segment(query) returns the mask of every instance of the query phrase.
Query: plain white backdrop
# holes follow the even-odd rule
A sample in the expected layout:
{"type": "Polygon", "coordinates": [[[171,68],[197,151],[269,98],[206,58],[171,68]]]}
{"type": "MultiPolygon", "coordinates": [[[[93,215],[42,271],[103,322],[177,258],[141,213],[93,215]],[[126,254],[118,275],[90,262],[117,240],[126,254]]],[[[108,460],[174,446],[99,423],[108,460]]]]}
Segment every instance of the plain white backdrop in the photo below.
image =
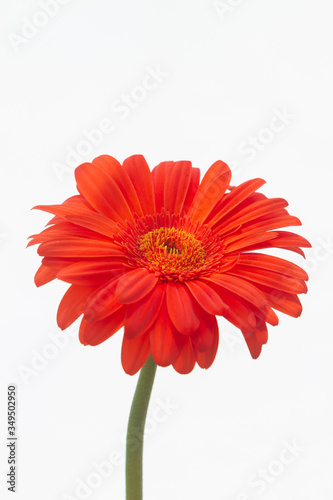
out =
{"type": "Polygon", "coordinates": [[[7,490],[6,389],[9,383],[17,384],[18,410],[18,463],[17,500],[124,499],[124,437],[129,409],[138,376],[126,376],[120,364],[121,332],[97,348],[82,347],[77,338],[78,323],[62,335],[56,325],[56,309],[67,285],[56,281],[37,290],[32,280],[40,261],[35,248],[25,249],[27,236],[41,231],[49,215],[30,210],[33,205],[59,203],[75,193],[74,166],[106,153],[122,160],[134,153],[144,154],[151,167],[164,160],[190,160],[204,171],[219,158],[233,167],[233,185],[258,176],[267,180],[263,193],[288,199],[291,213],[301,218],[304,226],[296,230],[311,241],[314,247],[306,251],[308,261],[282,251],[278,254],[306,267],[310,277],[308,295],[302,297],[304,313],[298,320],[279,314],[280,325],[269,330],[270,339],[258,360],[253,361],[240,335],[229,323],[220,321],[221,344],[214,365],[207,372],[198,368],[185,377],[168,368],[158,369],[150,408],[144,456],[144,500],[208,499],[213,500],[328,500],[332,498],[332,294],[330,283],[333,263],[332,202],[332,79],[332,6],[330,0],[265,0],[80,0],[1,0],[0,79],[1,118],[0,247],[1,283],[1,365],[0,418],[1,498],[13,498],[7,490]]]}

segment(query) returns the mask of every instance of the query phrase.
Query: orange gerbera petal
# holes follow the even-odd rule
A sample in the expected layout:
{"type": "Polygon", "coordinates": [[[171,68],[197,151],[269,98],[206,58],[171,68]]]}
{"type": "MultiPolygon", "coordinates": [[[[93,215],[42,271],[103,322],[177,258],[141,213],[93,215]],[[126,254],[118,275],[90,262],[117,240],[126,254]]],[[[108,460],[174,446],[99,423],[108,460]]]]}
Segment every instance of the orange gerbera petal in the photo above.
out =
{"type": "Polygon", "coordinates": [[[203,281],[199,280],[190,280],[185,282],[185,284],[188,288],[194,298],[200,305],[205,311],[212,315],[221,315],[227,307],[220,296],[215,292],[213,288],[203,281]]]}
{"type": "Polygon", "coordinates": [[[110,241],[104,241],[80,238],[75,239],[73,238],[65,238],[61,240],[58,239],[45,241],[38,247],[38,254],[42,256],[63,257],[74,257],[78,258],[95,257],[112,257],[117,258],[125,256],[121,248],[110,241]]]}
{"type": "Polygon", "coordinates": [[[223,161],[218,161],[213,164],[205,175],[198,189],[188,213],[188,214],[194,222],[198,220],[203,222],[213,209],[225,192],[230,182],[231,176],[231,172],[228,166],[223,161]]]}
{"type": "Polygon", "coordinates": [[[164,191],[166,180],[166,175],[168,170],[171,169],[174,163],[175,162],[162,162],[155,167],[152,172],[152,177],[154,186],[155,200],[155,208],[157,213],[161,212],[161,211],[164,206],[164,191]]]}
{"type": "Polygon", "coordinates": [[[117,298],[121,303],[126,304],[130,304],[136,302],[144,297],[154,288],[158,281],[158,277],[151,273],[147,269],[141,268],[125,273],[120,279],[116,290],[116,294],[117,298]]]}
{"type": "Polygon", "coordinates": [[[166,284],[166,300],[168,312],[172,322],[179,332],[185,335],[190,335],[198,329],[200,322],[195,314],[192,299],[187,289],[183,284],[170,282],[166,284]]]}
{"type": "Polygon", "coordinates": [[[193,369],[196,361],[195,352],[192,346],[192,342],[191,342],[190,338],[185,338],[183,345],[177,358],[172,364],[174,368],[178,373],[182,374],[186,374],[190,373],[193,369]]]}
{"type": "Polygon", "coordinates": [[[41,265],[37,271],[34,278],[34,281],[37,287],[44,285],[56,278],[57,272],[55,269],[48,268],[43,265],[41,265]]]}
{"type": "Polygon", "coordinates": [[[180,337],[170,318],[165,300],[164,300],[158,316],[152,327],[150,329],[150,342],[152,355],[155,362],[161,366],[167,366],[174,362],[178,356],[180,350],[177,341],[177,336],[180,337]]]}
{"type": "Polygon", "coordinates": [[[89,163],[84,163],[75,170],[75,176],[77,183],[78,190],[97,211],[114,221],[122,224],[126,221],[134,222],[133,215],[123,194],[114,180],[103,170],[89,163]]]}
{"type": "Polygon", "coordinates": [[[202,335],[207,335],[208,331],[212,334],[212,341],[209,349],[201,351],[199,347],[194,338],[192,342],[192,347],[195,354],[196,361],[201,368],[208,369],[212,364],[216,356],[218,348],[219,341],[219,337],[218,326],[215,318],[211,321],[215,324],[211,326],[212,330],[208,330],[208,328],[202,331],[202,335]]]}
{"type": "Polygon", "coordinates": [[[127,203],[131,211],[137,215],[142,216],[143,214],[138,195],[128,174],[124,168],[117,160],[112,157],[108,155],[101,155],[93,160],[93,164],[98,166],[102,170],[110,177],[112,178],[119,188],[127,203]]]}
{"type": "Polygon", "coordinates": [[[235,295],[231,294],[225,294],[224,299],[227,304],[229,308],[223,313],[223,317],[225,318],[242,331],[243,334],[248,334],[253,333],[256,325],[256,316],[257,310],[252,307],[248,302],[246,302],[239,297],[235,295]]]}
{"type": "MultiPolygon", "coordinates": [[[[268,216],[259,218],[254,221],[251,221],[242,225],[238,228],[234,229],[231,233],[224,235],[220,231],[219,233],[221,237],[224,236],[226,241],[229,245],[240,240],[244,240],[245,236],[250,239],[250,237],[259,233],[260,235],[265,234],[272,234],[267,232],[271,230],[275,230],[281,227],[294,226],[301,225],[300,220],[298,218],[288,215],[276,216],[275,214],[271,214],[268,216]]],[[[278,234],[278,231],[274,231],[274,238],[277,238],[278,234]]],[[[252,246],[250,241],[248,246],[252,246]]]]}
{"type": "Polygon", "coordinates": [[[302,312],[302,306],[297,294],[293,294],[282,291],[274,288],[261,285],[257,285],[265,295],[267,299],[268,304],[275,309],[281,312],[289,315],[293,317],[299,317],[302,312]]]}
{"type": "Polygon", "coordinates": [[[76,214],[67,214],[65,217],[66,220],[75,224],[92,230],[108,237],[113,238],[117,230],[117,226],[115,222],[107,218],[101,214],[93,213],[80,215],[76,214]]]}
{"type": "Polygon", "coordinates": [[[244,253],[239,256],[238,264],[261,269],[270,270],[276,272],[280,274],[289,276],[303,280],[308,280],[308,276],[306,272],[299,266],[284,259],[274,256],[267,255],[259,253],[244,253]]]}
{"type": "Polygon", "coordinates": [[[252,222],[268,214],[273,213],[287,206],[288,206],[288,202],[280,197],[275,199],[265,199],[254,202],[244,207],[237,213],[232,216],[224,223],[222,228],[221,228],[222,222],[219,223],[214,229],[220,228],[222,233],[224,234],[233,229],[242,225],[246,223],[252,222]]]}
{"type": "Polygon", "coordinates": [[[89,297],[94,291],[94,287],[84,287],[75,285],[71,285],[63,297],[59,305],[57,315],[57,323],[59,327],[63,330],[70,326],[76,319],[80,317],[84,310],[87,301],[89,297]]]}
{"type": "Polygon", "coordinates": [[[237,276],[253,283],[257,283],[273,287],[279,290],[285,291],[291,293],[307,293],[307,287],[304,281],[299,279],[284,275],[279,274],[272,271],[265,270],[259,269],[255,269],[237,264],[230,272],[232,275],[237,276]]]}
{"type": "Polygon", "coordinates": [[[160,311],[165,294],[165,286],[158,284],[153,289],[153,290],[140,300],[132,304],[128,304],[125,322],[125,335],[129,338],[133,338],[147,331],[154,323],[160,311]]]}
{"type": "Polygon", "coordinates": [[[208,313],[201,308],[196,306],[196,311],[199,318],[200,316],[200,323],[199,327],[195,333],[191,337],[192,344],[195,348],[195,352],[201,352],[199,353],[209,352],[213,349],[214,351],[215,347],[216,335],[218,336],[218,326],[217,321],[215,315],[208,313]]]}
{"type": "Polygon", "coordinates": [[[165,180],[164,191],[164,204],[163,208],[171,213],[177,213],[181,214],[183,210],[183,207],[191,180],[191,162],[185,161],[177,161],[171,167],[165,180]]]}
{"type": "Polygon", "coordinates": [[[216,213],[213,218],[209,219],[209,226],[212,227],[216,225],[232,211],[236,207],[239,205],[254,192],[264,184],[265,184],[265,181],[261,179],[254,179],[245,182],[242,184],[236,187],[227,195],[221,198],[219,203],[216,208],[216,213]]]}
{"type": "Polygon", "coordinates": [[[122,307],[118,309],[110,315],[103,319],[98,321],[87,321],[83,318],[81,322],[79,333],[79,338],[81,343],[85,345],[89,345],[94,346],[98,345],[106,340],[119,330],[123,325],[125,315],[126,311],[126,307],[122,307]]]}
{"type": "Polygon", "coordinates": [[[37,235],[30,236],[30,238],[33,238],[28,245],[37,244],[53,239],[66,239],[76,237],[78,238],[106,240],[106,237],[94,231],[73,224],[69,222],[64,221],[57,224],[53,226],[49,226],[37,235]]]}
{"type": "Polygon", "coordinates": [[[257,359],[258,358],[260,354],[262,349],[262,345],[258,340],[255,334],[254,330],[249,333],[243,332],[242,332],[247,345],[251,355],[253,359],[257,359]]]}
{"type": "Polygon", "coordinates": [[[121,355],[121,360],[124,371],[129,375],[133,375],[140,370],[147,360],[151,352],[150,345],[149,335],[147,334],[131,339],[125,336],[123,337],[121,355]]]}
{"type": "MultiPolygon", "coordinates": [[[[224,274],[212,274],[206,278],[202,278],[204,281],[213,283],[218,286],[217,291],[218,289],[220,294],[223,298],[226,293],[230,292],[246,300],[252,304],[259,309],[263,308],[267,305],[267,301],[263,293],[262,293],[252,284],[238,277],[232,275],[224,274]]],[[[234,268],[230,271],[231,273],[234,268]]]]}
{"type": "Polygon", "coordinates": [[[145,158],[141,155],[135,155],[128,158],[124,161],[123,166],[130,178],[136,191],[144,214],[151,214],[155,213],[155,197],[152,176],[145,158]]]}
{"type": "Polygon", "coordinates": [[[154,184],[156,212],[158,212],[163,209],[172,213],[182,214],[183,212],[185,203],[188,204],[190,199],[192,200],[199,183],[199,178],[196,174],[197,169],[192,169],[191,162],[185,161],[180,161],[176,162],[162,162],[154,168],[152,174],[154,184]]]}
{"type": "Polygon", "coordinates": [[[228,238],[225,239],[226,247],[226,253],[231,254],[242,251],[244,251],[248,248],[260,244],[264,244],[267,242],[269,242],[277,237],[277,233],[273,232],[258,232],[255,234],[250,234],[238,239],[232,243],[229,243],[228,238]]]}
{"type": "Polygon", "coordinates": [[[80,286],[89,286],[92,284],[96,285],[106,283],[116,276],[118,276],[124,272],[124,264],[120,261],[109,259],[102,261],[84,261],[76,262],[65,267],[57,273],[57,278],[63,281],[79,285],[80,286]]]}
{"type": "Polygon", "coordinates": [[[231,171],[223,161],[217,161],[210,167],[200,183],[200,171],[188,161],[162,162],[151,171],[142,155],[131,156],[121,164],[111,156],[103,155],[78,167],[75,173],[79,194],[58,205],[35,207],[54,215],[43,231],[32,236],[29,246],[37,244],[39,254],[44,258],[35,278],[37,287],[57,278],[71,284],[59,306],[57,320],[62,330],[82,315],[79,337],[84,345],[98,345],[124,326],[121,360],[125,372],[134,375],[143,365],[151,354],[159,366],[172,366],[181,374],[192,372],[196,362],[202,368],[208,368],[214,362],[219,342],[219,335],[216,315],[220,315],[241,330],[253,358],[257,358],[268,338],[267,323],[274,326],[279,323],[275,310],[297,318],[303,309],[297,295],[308,291],[305,281],[309,278],[303,269],[287,260],[257,252],[265,248],[286,249],[304,256],[302,248],[312,246],[305,238],[280,228],[302,225],[300,220],[287,212],[288,202],[282,198],[269,198],[257,191],[266,182],[261,179],[249,180],[238,186],[230,186],[231,171]]]}
{"type": "Polygon", "coordinates": [[[113,313],[122,307],[122,305],[117,299],[116,294],[116,290],[120,277],[121,276],[116,276],[105,284],[101,286],[96,290],[92,293],[86,303],[84,310],[84,319],[89,322],[101,320],[113,313]]]}
{"type": "Polygon", "coordinates": [[[187,214],[190,207],[198,190],[198,189],[200,182],[200,170],[197,168],[192,168],[191,171],[191,177],[183,208],[181,215],[187,214]]]}

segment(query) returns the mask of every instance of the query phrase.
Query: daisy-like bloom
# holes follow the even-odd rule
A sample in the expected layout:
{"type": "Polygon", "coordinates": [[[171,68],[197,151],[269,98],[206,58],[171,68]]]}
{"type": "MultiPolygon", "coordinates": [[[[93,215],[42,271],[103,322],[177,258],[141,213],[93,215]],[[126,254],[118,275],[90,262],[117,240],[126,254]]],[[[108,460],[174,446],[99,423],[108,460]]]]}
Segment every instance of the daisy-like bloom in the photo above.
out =
{"type": "Polygon", "coordinates": [[[45,230],[33,237],[29,244],[39,244],[38,253],[44,258],[35,278],[36,285],[40,286],[56,278],[71,284],[60,303],[57,318],[58,326],[64,330],[83,314],[78,337],[84,345],[99,345],[124,326],[121,360],[125,373],[134,374],[144,365],[150,354],[158,366],[173,365],[176,371],[183,374],[191,372],[196,362],[203,368],[209,368],[216,355],[219,337],[216,315],[221,315],[241,330],[253,358],[257,358],[267,340],[267,324],[278,325],[278,318],[273,309],[297,318],[303,310],[297,294],[306,293],[307,272],[287,260],[257,252],[265,248],[287,249],[305,256],[301,248],[312,246],[303,237],[277,228],[300,225],[300,220],[286,211],[288,203],[282,198],[270,199],[256,191],[266,182],[259,178],[247,181],[236,187],[230,187],[231,171],[224,162],[218,161],[211,166],[199,184],[200,171],[188,161],[162,162],[151,171],[142,155],[134,155],[121,164],[110,156],[104,155],[77,167],[75,174],[79,194],[58,205],[34,207],[54,215],[45,230]]]}

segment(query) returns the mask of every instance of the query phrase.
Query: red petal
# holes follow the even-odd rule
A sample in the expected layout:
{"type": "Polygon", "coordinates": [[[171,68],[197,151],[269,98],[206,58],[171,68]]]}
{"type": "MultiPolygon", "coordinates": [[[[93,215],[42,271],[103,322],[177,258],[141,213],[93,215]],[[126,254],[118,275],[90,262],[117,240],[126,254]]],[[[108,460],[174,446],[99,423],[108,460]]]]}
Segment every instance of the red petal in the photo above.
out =
{"type": "Polygon", "coordinates": [[[145,215],[155,213],[155,200],[154,189],[151,172],[145,159],[142,155],[135,155],[128,158],[123,162],[123,166],[130,178],[138,196],[142,210],[145,215]]]}
{"type": "Polygon", "coordinates": [[[165,293],[165,286],[162,284],[157,284],[153,290],[141,300],[128,306],[125,321],[125,335],[129,338],[133,338],[143,333],[149,329],[155,321],[159,313],[165,293]]]}
{"type": "Polygon", "coordinates": [[[133,215],[121,191],[113,179],[102,170],[95,165],[88,163],[84,163],[75,169],[75,176],[77,183],[78,190],[96,210],[112,220],[123,225],[125,221],[134,222],[133,215]]]}
{"type": "Polygon", "coordinates": [[[50,268],[46,267],[42,264],[37,271],[34,278],[35,285],[38,287],[43,285],[51,281],[56,278],[57,272],[57,270],[50,268]]]}
{"type": "Polygon", "coordinates": [[[237,264],[230,272],[230,274],[251,282],[269,286],[273,288],[291,293],[307,293],[307,288],[305,282],[302,280],[295,278],[276,273],[272,271],[259,269],[255,269],[237,264]]]}
{"type": "Polygon", "coordinates": [[[276,212],[284,207],[288,206],[288,202],[281,198],[275,198],[271,199],[265,199],[257,201],[253,203],[248,203],[247,205],[225,221],[215,225],[214,229],[219,231],[220,234],[224,234],[234,228],[267,215],[267,214],[276,212]]]}
{"type": "Polygon", "coordinates": [[[253,331],[254,332],[246,333],[242,332],[247,345],[253,359],[257,359],[259,356],[261,352],[262,348],[262,344],[257,340],[255,332],[253,331]]]}
{"type": "Polygon", "coordinates": [[[123,325],[126,309],[126,307],[122,307],[115,312],[111,315],[99,321],[88,322],[83,318],[81,322],[79,333],[79,339],[82,344],[87,345],[95,346],[105,341],[120,329],[123,325]]]}
{"type": "Polygon", "coordinates": [[[120,261],[109,259],[106,261],[83,261],[74,263],[60,270],[57,275],[57,278],[64,281],[81,286],[90,286],[93,284],[99,286],[109,281],[116,276],[118,276],[124,272],[124,264],[120,261]]]}
{"type": "Polygon", "coordinates": [[[77,261],[75,258],[63,258],[59,257],[59,258],[44,257],[42,260],[42,264],[47,267],[52,268],[57,271],[57,272],[66,267],[72,264],[77,261]]]}
{"type": "Polygon", "coordinates": [[[39,243],[53,239],[66,239],[74,237],[81,238],[91,238],[105,241],[106,237],[96,232],[62,220],[53,226],[49,226],[38,234],[33,235],[28,237],[34,239],[28,245],[39,243]]]}
{"type": "Polygon", "coordinates": [[[191,171],[191,177],[190,182],[184,203],[183,210],[182,214],[186,215],[191,205],[198,190],[199,185],[200,181],[200,170],[197,168],[192,168],[191,171]]]}
{"type": "Polygon", "coordinates": [[[254,332],[258,343],[262,345],[267,343],[268,339],[268,334],[267,327],[265,322],[260,320],[257,320],[257,324],[254,332]]]}
{"type": "Polygon", "coordinates": [[[86,213],[91,214],[95,212],[91,206],[87,202],[82,195],[77,195],[65,200],[64,204],[58,205],[39,205],[32,208],[40,210],[54,214],[58,217],[63,218],[67,215],[74,214],[81,214],[86,213]]]}
{"type": "Polygon", "coordinates": [[[101,155],[93,160],[92,164],[95,164],[112,178],[115,182],[121,191],[126,201],[132,212],[137,214],[138,216],[142,216],[143,214],[137,193],[135,189],[129,176],[123,166],[114,158],[108,155],[101,155]]]}
{"type": "Polygon", "coordinates": [[[212,220],[209,221],[208,225],[211,227],[218,224],[222,219],[247,198],[254,192],[262,186],[266,181],[258,178],[247,181],[234,188],[231,193],[230,193],[222,199],[221,204],[217,213],[212,220]]]}
{"type": "Polygon", "coordinates": [[[176,283],[169,282],[166,286],[166,298],[169,315],[174,325],[179,332],[185,335],[192,335],[199,326],[200,322],[194,312],[192,300],[188,290],[185,285],[175,282],[176,283]]]}
{"type": "Polygon", "coordinates": [[[150,354],[150,347],[149,334],[130,339],[125,336],[123,338],[121,356],[121,360],[124,371],[129,375],[133,375],[139,371],[143,366],[146,362],[150,354]]]}
{"type": "Polygon", "coordinates": [[[136,302],[146,296],[155,286],[159,278],[157,277],[146,269],[139,268],[132,271],[125,273],[120,279],[116,291],[116,295],[119,302],[124,304],[128,304],[136,302]]]}
{"type": "Polygon", "coordinates": [[[215,318],[216,325],[213,330],[213,337],[211,345],[208,350],[200,350],[196,343],[193,341],[196,339],[193,339],[192,344],[196,359],[197,363],[201,368],[208,369],[212,364],[216,356],[217,351],[219,342],[219,335],[217,323],[215,318]]]}
{"type": "MultiPolygon", "coordinates": [[[[220,293],[222,297],[222,300],[224,300],[224,294],[223,289],[228,291],[239,296],[254,305],[259,309],[263,308],[267,305],[267,301],[265,295],[252,284],[242,278],[242,276],[237,277],[228,275],[220,274],[213,274],[205,278],[202,278],[203,281],[211,282],[217,284],[220,288],[220,293]]],[[[234,268],[228,272],[232,273],[234,268]]]]}
{"type": "Polygon", "coordinates": [[[82,257],[123,257],[124,253],[121,247],[110,242],[106,241],[78,238],[69,238],[67,239],[46,241],[41,244],[38,249],[38,254],[42,256],[55,257],[60,257],[64,258],[69,257],[73,257],[77,258],[82,257]]]}
{"type": "Polygon", "coordinates": [[[308,280],[308,276],[306,272],[299,266],[284,259],[273,256],[257,253],[244,253],[239,256],[238,264],[256,268],[266,269],[282,274],[294,277],[300,279],[304,280],[308,280]]]}
{"type": "Polygon", "coordinates": [[[230,182],[231,176],[231,172],[228,166],[223,161],[216,161],[209,169],[205,175],[198,189],[188,213],[193,221],[204,221],[224,194],[230,182]]]}
{"type": "Polygon", "coordinates": [[[284,249],[290,251],[292,251],[300,255],[305,258],[305,254],[304,253],[300,248],[291,246],[280,246],[278,242],[278,237],[275,238],[266,242],[253,245],[242,250],[249,251],[251,251],[264,249],[271,248],[277,248],[284,249]]]}
{"type": "Polygon", "coordinates": [[[187,161],[178,161],[173,164],[171,168],[169,167],[166,171],[166,176],[164,188],[164,208],[172,214],[181,214],[191,178],[191,162],[187,161]]]}
{"type": "Polygon", "coordinates": [[[94,293],[90,296],[85,308],[84,313],[84,319],[89,322],[94,321],[98,321],[108,316],[118,310],[122,306],[117,299],[115,291],[119,281],[119,277],[116,277],[106,284],[94,290],[94,293]]]}
{"type": "Polygon", "coordinates": [[[279,319],[278,317],[271,307],[269,305],[265,307],[264,310],[260,311],[260,314],[256,314],[259,318],[261,313],[264,321],[274,326],[278,325],[279,323],[279,319]]]}
{"type": "Polygon", "coordinates": [[[274,239],[273,243],[272,241],[272,246],[279,247],[302,247],[309,248],[311,247],[311,243],[303,237],[291,232],[283,231],[277,231],[278,237],[274,239]]]}
{"type": "Polygon", "coordinates": [[[167,366],[174,362],[179,354],[179,347],[176,339],[178,334],[170,319],[167,307],[165,301],[164,301],[160,312],[154,324],[150,330],[150,338],[151,350],[154,361],[161,366],[167,366]]]}
{"type": "Polygon", "coordinates": [[[219,295],[206,283],[199,280],[190,280],[185,282],[186,287],[187,286],[195,300],[199,303],[202,308],[210,314],[215,315],[215,314],[219,315],[223,314],[223,312],[227,307],[224,303],[219,295]]]}
{"type": "Polygon", "coordinates": [[[229,308],[228,310],[224,312],[223,316],[235,326],[243,331],[242,332],[250,333],[254,331],[256,324],[256,318],[253,310],[251,306],[237,297],[230,294],[228,295],[224,295],[223,297],[229,308]]]}
{"type": "Polygon", "coordinates": [[[215,334],[218,333],[218,325],[216,319],[214,315],[209,314],[202,309],[197,308],[196,311],[200,319],[200,325],[198,329],[193,336],[191,336],[193,347],[195,346],[197,350],[201,352],[205,352],[210,350],[214,342],[215,334]]]}
{"type": "Polygon", "coordinates": [[[172,166],[175,163],[171,161],[165,161],[167,162],[162,162],[155,167],[152,172],[152,176],[154,187],[156,212],[159,214],[164,206],[164,187],[165,187],[167,171],[169,171],[172,166]]]}
{"type": "Polygon", "coordinates": [[[299,317],[302,312],[302,306],[300,301],[297,295],[288,293],[269,287],[261,285],[258,285],[267,298],[268,304],[275,309],[288,315],[294,317],[299,317]]]}
{"type": "MultiPolygon", "coordinates": [[[[301,221],[296,217],[292,216],[288,214],[279,215],[275,214],[268,214],[268,216],[259,218],[249,222],[242,225],[238,233],[235,234],[235,240],[241,237],[255,233],[259,231],[262,232],[289,226],[301,226],[301,221]]],[[[232,236],[227,236],[228,240],[232,242],[232,236]]],[[[224,233],[221,229],[218,234],[222,235],[224,233]]]]}
{"type": "Polygon", "coordinates": [[[181,374],[186,374],[190,373],[193,369],[195,365],[195,356],[190,338],[185,338],[185,340],[181,350],[177,358],[173,363],[173,366],[176,371],[181,374]]]}
{"type": "Polygon", "coordinates": [[[278,234],[274,232],[262,232],[253,235],[247,236],[240,238],[236,241],[234,243],[228,244],[228,238],[226,238],[226,246],[225,250],[226,254],[230,254],[236,252],[243,251],[248,248],[258,244],[258,243],[263,244],[261,243],[271,242],[278,234]]]}
{"type": "Polygon", "coordinates": [[[66,215],[65,219],[73,223],[83,227],[88,228],[100,234],[113,238],[119,231],[117,225],[111,220],[105,217],[104,215],[92,212],[91,214],[76,215],[66,215]]]}
{"type": "Polygon", "coordinates": [[[57,315],[57,323],[59,327],[63,330],[70,326],[83,312],[86,303],[88,298],[94,291],[94,287],[83,287],[71,285],[63,297],[59,305],[57,315]]]}

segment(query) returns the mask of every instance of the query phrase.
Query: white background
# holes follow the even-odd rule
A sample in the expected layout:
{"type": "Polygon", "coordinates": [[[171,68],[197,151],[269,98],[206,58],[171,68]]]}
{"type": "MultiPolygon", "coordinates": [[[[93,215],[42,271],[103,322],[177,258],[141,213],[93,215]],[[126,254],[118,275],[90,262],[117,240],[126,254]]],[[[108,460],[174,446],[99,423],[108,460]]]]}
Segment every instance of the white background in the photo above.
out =
{"type": "Polygon", "coordinates": [[[125,375],[120,365],[121,332],[97,348],[82,347],[77,338],[77,324],[61,337],[55,321],[57,306],[67,286],[57,281],[37,290],[32,279],[40,261],[35,248],[25,249],[27,236],[41,231],[50,216],[29,209],[36,204],[59,203],[76,192],[70,153],[81,151],[77,164],[104,153],[122,160],[134,153],[144,154],[151,167],[164,160],[189,159],[204,172],[217,158],[228,162],[234,170],[233,185],[258,176],[267,180],[263,193],[288,199],[291,213],[300,217],[304,227],[295,229],[312,241],[313,248],[306,251],[309,261],[280,251],[280,255],[306,266],[310,276],[308,295],[302,297],[304,312],[299,320],[280,315],[280,325],[270,329],[270,338],[259,359],[253,362],[238,332],[226,322],[220,322],[221,340],[217,358],[208,372],[197,368],[188,376],[179,376],[172,368],[158,369],[152,400],[145,449],[144,480],[145,500],[193,499],[228,500],[332,499],[332,292],[329,284],[333,261],[332,228],[332,10],[331,1],[289,0],[226,0],[214,5],[213,0],[74,0],[58,2],[49,15],[37,0],[1,0],[1,69],[0,88],[1,110],[1,227],[1,393],[1,496],[9,499],[4,478],[7,471],[6,428],[6,384],[17,383],[18,409],[18,479],[16,500],[124,499],[124,440],[129,409],[137,378],[125,375]],[[95,146],[84,137],[107,119],[112,123],[112,131],[95,133],[95,146]],[[117,462],[106,478],[99,479],[94,464],[117,462]],[[131,107],[118,108],[125,94],[130,95],[131,107]],[[247,141],[260,140],[250,154],[247,141]],[[274,116],[283,112],[288,117],[278,123],[274,116]],[[161,73],[154,81],[147,74],[153,71],[161,73]],[[94,486],[78,490],[79,483],[94,486]],[[280,131],[266,129],[277,123],[280,131]],[[267,476],[258,483],[259,473],[267,476]]]}

